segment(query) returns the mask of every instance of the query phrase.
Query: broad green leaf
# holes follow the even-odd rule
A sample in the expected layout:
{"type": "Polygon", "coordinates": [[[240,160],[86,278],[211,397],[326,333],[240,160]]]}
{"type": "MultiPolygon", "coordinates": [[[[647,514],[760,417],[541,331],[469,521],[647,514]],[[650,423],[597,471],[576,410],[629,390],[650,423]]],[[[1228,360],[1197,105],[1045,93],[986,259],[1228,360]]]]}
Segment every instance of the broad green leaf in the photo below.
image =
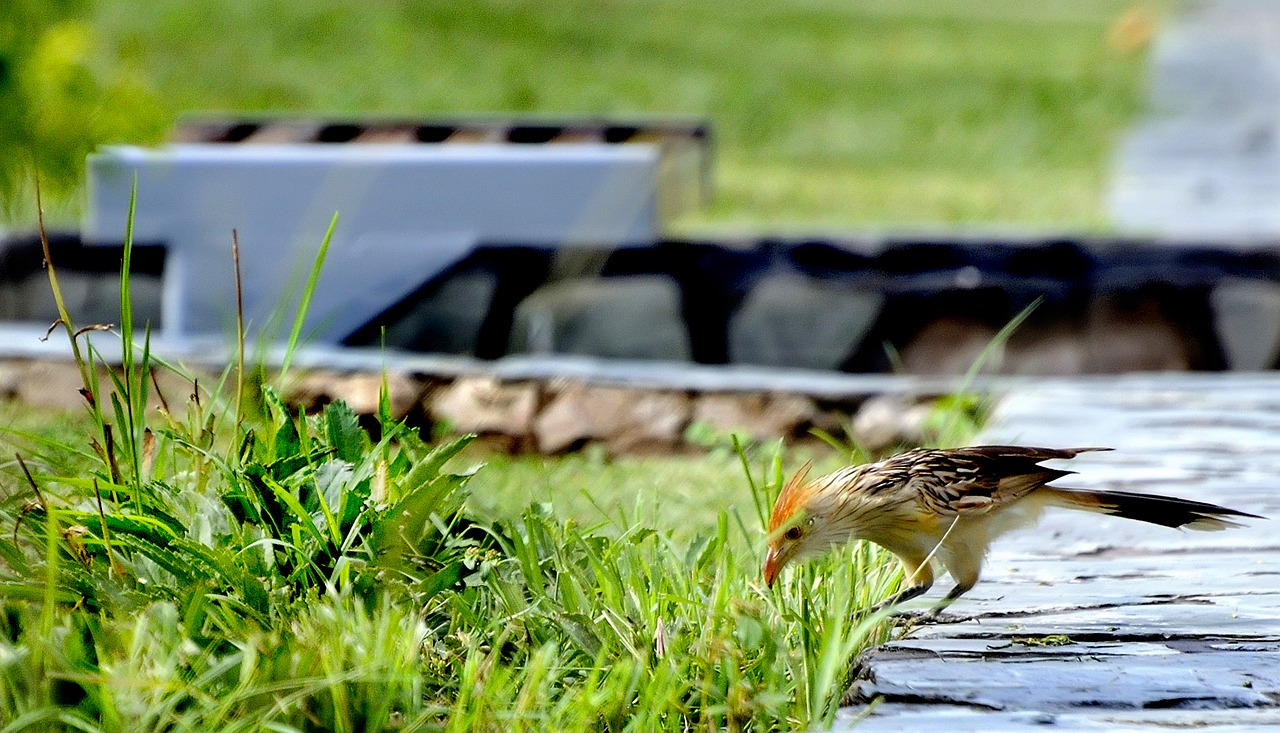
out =
{"type": "Polygon", "coordinates": [[[406,481],[411,486],[423,480],[433,477],[441,472],[445,464],[463,450],[475,439],[475,435],[466,435],[436,447],[420,462],[414,467],[406,481]]]}
{"type": "Polygon", "coordinates": [[[337,458],[352,464],[359,462],[363,457],[366,446],[366,435],[360,425],[356,415],[345,402],[337,401],[327,405],[323,413],[325,436],[328,443],[335,451],[337,458]]]}
{"type": "Polygon", "coordinates": [[[600,652],[603,644],[595,631],[595,625],[589,617],[578,613],[557,614],[555,620],[573,642],[588,658],[595,658],[600,652]]]}

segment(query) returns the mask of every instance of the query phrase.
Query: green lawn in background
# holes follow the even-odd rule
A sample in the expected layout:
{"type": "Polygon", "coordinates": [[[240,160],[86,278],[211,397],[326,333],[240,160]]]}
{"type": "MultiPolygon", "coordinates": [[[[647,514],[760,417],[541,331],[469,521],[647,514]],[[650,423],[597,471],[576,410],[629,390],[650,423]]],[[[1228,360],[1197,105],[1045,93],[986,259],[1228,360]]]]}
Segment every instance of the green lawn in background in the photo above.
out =
{"type": "Polygon", "coordinates": [[[990,223],[1104,228],[1101,196],[1115,143],[1142,103],[1146,57],[1144,30],[1170,2],[1136,4],[1130,0],[992,0],[984,3],[955,0],[817,0],[749,4],[727,0],[546,0],[372,0],[355,4],[330,0],[230,0],[219,2],[97,0],[92,20],[107,51],[151,78],[170,114],[217,110],[432,117],[462,113],[514,113],[540,115],[690,115],[711,120],[716,132],[715,203],[679,228],[795,229],[990,223]],[[1121,44],[1113,41],[1117,27],[1133,29],[1121,44]]]}
{"type": "MultiPolygon", "coordinates": [[[[589,450],[562,456],[476,454],[475,460],[485,465],[471,480],[468,506],[481,516],[511,520],[532,503],[554,504],[557,514],[585,525],[625,527],[638,523],[670,532],[682,542],[707,528],[705,518],[714,516],[720,509],[739,513],[746,521],[754,514],[750,492],[741,461],[726,445],[695,455],[607,457],[603,451],[589,450]]],[[[788,476],[811,456],[816,463],[815,474],[839,468],[841,457],[828,448],[790,446],[785,453],[788,476]]],[[[748,452],[754,471],[761,471],[772,450],[773,443],[748,452]]]]}

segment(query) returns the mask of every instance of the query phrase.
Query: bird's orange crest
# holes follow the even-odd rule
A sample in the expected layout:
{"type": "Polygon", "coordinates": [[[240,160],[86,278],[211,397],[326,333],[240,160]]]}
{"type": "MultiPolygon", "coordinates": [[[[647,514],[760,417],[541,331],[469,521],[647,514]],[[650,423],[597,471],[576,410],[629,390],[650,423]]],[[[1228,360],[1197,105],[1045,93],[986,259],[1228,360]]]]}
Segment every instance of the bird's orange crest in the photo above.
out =
{"type": "Polygon", "coordinates": [[[804,464],[792,477],[779,494],[771,514],[769,526],[769,533],[770,537],[774,536],[780,529],[792,522],[796,511],[804,505],[813,490],[804,482],[811,467],[811,461],[804,464]]]}

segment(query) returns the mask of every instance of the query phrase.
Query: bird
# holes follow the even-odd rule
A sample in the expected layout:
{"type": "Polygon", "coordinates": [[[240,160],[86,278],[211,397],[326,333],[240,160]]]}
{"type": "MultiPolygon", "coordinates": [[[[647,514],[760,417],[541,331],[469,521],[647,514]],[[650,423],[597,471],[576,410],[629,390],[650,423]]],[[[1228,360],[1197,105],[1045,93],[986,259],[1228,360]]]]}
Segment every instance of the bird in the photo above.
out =
{"type": "Polygon", "coordinates": [[[772,587],[782,569],[791,563],[821,555],[856,539],[869,540],[894,553],[904,569],[904,588],[876,608],[892,607],[926,593],[933,586],[935,559],[948,571],[955,585],[927,615],[935,617],[978,582],[989,546],[998,537],[1012,530],[1034,525],[1046,508],[1057,507],[1107,514],[1173,528],[1214,531],[1243,525],[1233,519],[1262,519],[1257,515],[1201,501],[1123,491],[1071,489],[1047,485],[1074,472],[1040,465],[1050,459],[1070,459],[1082,453],[1112,449],[1095,447],[1061,449],[1002,445],[989,445],[947,449],[914,449],[877,462],[845,467],[813,480],[807,480],[810,463],[801,468],[782,489],[771,512],[763,574],[766,585],[772,587]]]}

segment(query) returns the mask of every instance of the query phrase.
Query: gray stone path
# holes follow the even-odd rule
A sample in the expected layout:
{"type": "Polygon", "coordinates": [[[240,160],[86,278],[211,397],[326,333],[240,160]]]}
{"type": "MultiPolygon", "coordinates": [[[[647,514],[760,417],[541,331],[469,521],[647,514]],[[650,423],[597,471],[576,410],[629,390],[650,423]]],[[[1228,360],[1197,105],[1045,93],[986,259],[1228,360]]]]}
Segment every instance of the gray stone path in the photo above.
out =
{"type": "MultiPolygon", "coordinates": [[[[879,700],[856,730],[1011,730],[1052,725],[1062,730],[1191,727],[1234,730],[1280,725],[1280,374],[1213,374],[1043,380],[1012,389],[979,442],[1058,446],[1110,445],[1115,452],[1084,454],[1069,463],[1080,474],[1057,482],[1062,485],[1164,493],[1219,503],[1273,519],[1251,521],[1246,528],[1214,533],[1176,531],[1115,518],[1068,511],[1050,511],[1038,527],[998,540],[979,585],[951,608],[955,615],[974,615],[971,621],[923,627],[863,658],[869,679],[860,686],[863,698],[879,700]]],[[[843,710],[840,727],[850,726],[868,711],[863,704],[843,710]]]]}
{"type": "Polygon", "coordinates": [[[1108,203],[1115,223],[1129,230],[1175,237],[1219,236],[1246,243],[1252,238],[1280,235],[1280,3],[1272,0],[1202,0],[1179,4],[1177,13],[1163,23],[1152,50],[1148,113],[1120,144],[1108,203]]]}

